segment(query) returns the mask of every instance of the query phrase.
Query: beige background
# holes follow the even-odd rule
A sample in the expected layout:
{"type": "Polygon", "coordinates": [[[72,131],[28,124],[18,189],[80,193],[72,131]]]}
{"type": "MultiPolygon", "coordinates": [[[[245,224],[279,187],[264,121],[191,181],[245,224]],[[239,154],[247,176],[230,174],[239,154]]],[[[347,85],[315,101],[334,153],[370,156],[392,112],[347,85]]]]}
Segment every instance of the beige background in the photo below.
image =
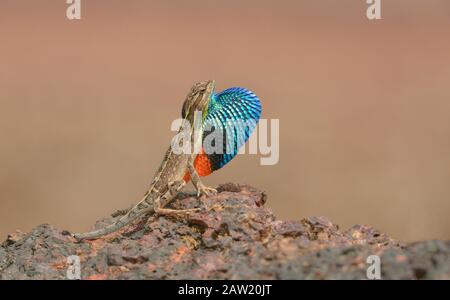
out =
{"type": "Polygon", "coordinates": [[[184,96],[195,81],[213,78],[217,80],[219,90],[233,86],[250,87],[260,98],[263,105],[263,118],[280,118],[280,163],[274,166],[259,166],[259,156],[238,157],[230,165],[205,180],[210,186],[229,181],[248,183],[268,191],[268,205],[282,219],[299,219],[306,216],[323,215],[345,228],[356,223],[370,224],[393,236],[407,241],[450,237],[450,2],[446,0],[409,0],[383,1],[383,20],[370,22],[365,18],[366,1],[351,0],[267,1],[262,0],[170,1],[82,1],[82,21],[68,21],[65,16],[66,1],[0,0],[0,238],[18,228],[26,231],[43,221],[73,231],[86,230],[99,218],[138,201],[145,190],[171,138],[170,124],[179,114],[184,96]]]}

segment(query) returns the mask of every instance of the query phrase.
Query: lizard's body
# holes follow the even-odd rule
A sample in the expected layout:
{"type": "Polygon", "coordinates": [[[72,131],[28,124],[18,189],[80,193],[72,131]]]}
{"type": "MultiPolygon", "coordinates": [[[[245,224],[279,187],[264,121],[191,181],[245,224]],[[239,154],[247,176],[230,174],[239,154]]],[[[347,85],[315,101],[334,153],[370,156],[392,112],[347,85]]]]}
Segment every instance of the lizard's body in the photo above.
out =
{"type": "MultiPolygon", "coordinates": [[[[207,194],[214,190],[203,185],[193,166],[195,155],[187,153],[175,154],[170,146],[159,168],[155,175],[150,187],[141,201],[116,221],[112,224],[101,229],[81,234],[75,234],[74,237],[79,240],[86,239],[94,239],[99,237],[116,231],[129,224],[142,215],[154,212],[158,214],[185,214],[191,210],[173,210],[164,208],[178,193],[186,183],[184,179],[188,171],[197,190],[198,194],[207,194]]],[[[207,106],[210,97],[215,85],[214,81],[208,81],[195,84],[186,98],[184,107],[187,111],[183,122],[195,123],[195,111],[203,111],[207,106]]],[[[190,126],[191,130],[190,135],[192,143],[202,141],[201,137],[193,135],[196,133],[201,135],[201,131],[195,131],[194,126],[190,126]]],[[[183,125],[179,130],[183,130],[183,125]]]]}
{"type": "Polygon", "coordinates": [[[194,149],[203,149],[199,155],[194,151],[190,153],[175,153],[171,147],[167,150],[163,160],[148,190],[140,202],[113,223],[101,229],[74,235],[77,240],[94,239],[116,231],[132,222],[142,215],[152,213],[166,215],[185,215],[198,209],[178,210],[164,208],[178,193],[185,184],[191,179],[197,191],[197,195],[207,195],[211,192],[216,192],[213,188],[206,187],[201,181],[199,176],[206,176],[226,165],[238,152],[238,150],[247,140],[259,119],[261,112],[261,107],[258,97],[252,92],[243,88],[232,88],[225,90],[218,94],[214,93],[215,82],[212,80],[196,83],[187,96],[182,109],[183,124],[180,128],[179,133],[186,128],[189,128],[189,137],[194,149]],[[231,153],[226,152],[220,153],[205,153],[202,143],[208,133],[203,131],[203,126],[208,129],[209,125],[224,132],[223,143],[224,150],[229,142],[235,142],[231,153]],[[236,131],[227,129],[227,123],[229,121],[242,120],[246,121],[253,120],[247,128],[240,128],[236,131]],[[201,120],[199,128],[195,126],[201,120]]]}

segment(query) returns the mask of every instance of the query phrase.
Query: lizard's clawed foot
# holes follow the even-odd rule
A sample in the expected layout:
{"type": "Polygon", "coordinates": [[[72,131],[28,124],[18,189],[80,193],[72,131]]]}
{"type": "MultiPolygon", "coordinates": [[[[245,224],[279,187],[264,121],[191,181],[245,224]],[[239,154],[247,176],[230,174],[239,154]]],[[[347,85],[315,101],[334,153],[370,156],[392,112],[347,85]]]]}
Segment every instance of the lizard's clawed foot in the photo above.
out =
{"type": "Polygon", "coordinates": [[[212,195],[217,194],[217,190],[213,188],[202,185],[199,185],[197,188],[197,197],[199,197],[199,198],[204,195],[204,196],[208,196],[212,195]]]}

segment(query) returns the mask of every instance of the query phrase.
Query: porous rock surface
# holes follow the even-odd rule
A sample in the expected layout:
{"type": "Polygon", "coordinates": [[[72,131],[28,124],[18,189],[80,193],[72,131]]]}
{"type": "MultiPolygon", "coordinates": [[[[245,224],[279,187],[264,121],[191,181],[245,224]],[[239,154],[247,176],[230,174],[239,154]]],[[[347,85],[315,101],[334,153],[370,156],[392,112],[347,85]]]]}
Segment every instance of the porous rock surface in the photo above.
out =
{"type": "MultiPolygon", "coordinates": [[[[356,225],[344,231],[324,217],[311,217],[296,221],[277,220],[271,210],[264,206],[268,196],[251,186],[228,183],[218,187],[219,194],[208,197],[202,201],[183,193],[171,204],[171,208],[182,209],[202,206],[206,209],[193,213],[187,220],[151,216],[146,220],[142,219],[120,231],[93,241],[77,242],[70,233],[47,224],[39,225],[26,234],[19,231],[9,235],[0,247],[0,279],[66,279],[69,266],[67,258],[75,254],[80,258],[81,279],[366,279],[367,268],[371,265],[365,260],[372,255],[380,256],[382,279],[450,279],[450,241],[429,240],[405,245],[369,226],[356,225]]],[[[94,228],[100,228],[110,223],[119,216],[98,221],[94,228]]]]}

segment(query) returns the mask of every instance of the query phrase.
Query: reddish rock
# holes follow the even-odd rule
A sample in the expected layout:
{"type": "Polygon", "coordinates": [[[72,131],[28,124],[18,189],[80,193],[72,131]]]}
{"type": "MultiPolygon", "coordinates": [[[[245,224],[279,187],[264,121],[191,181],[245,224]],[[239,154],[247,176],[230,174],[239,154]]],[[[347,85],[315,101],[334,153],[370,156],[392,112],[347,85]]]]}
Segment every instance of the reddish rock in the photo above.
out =
{"type": "MultiPolygon", "coordinates": [[[[264,206],[268,197],[262,192],[249,186],[228,183],[218,187],[219,193],[201,201],[186,194],[180,194],[170,207],[179,209],[205,206],[205,210],[195,213],[187,220],[181,220],[152,216],[146,221],[140,220],[123,230],[93,241],[76,242],[67,231],[62,231],[46,224],[38,226],[27,234],[19,232],[9,235],[0,247],[0,279],[65,279],[68,266],[67,257],[78,254],[81,264],[81,275],[83,279],[365,279],[367,267],[366,258],[371,255],[379,255],[381,259],[381,275],[383,279],[450,279],[450,241],[428,241],[404,245],[371,227],[358,225],[344,231],[324,217],[315,217],[294,221],[277,220],[271,211],[264,206]]],[[[114,221],[114,217],[99,221],[94,228],[102,227],[114,221]]],[[[113,215],[119,218],[120,212],[113,215]]]]}

